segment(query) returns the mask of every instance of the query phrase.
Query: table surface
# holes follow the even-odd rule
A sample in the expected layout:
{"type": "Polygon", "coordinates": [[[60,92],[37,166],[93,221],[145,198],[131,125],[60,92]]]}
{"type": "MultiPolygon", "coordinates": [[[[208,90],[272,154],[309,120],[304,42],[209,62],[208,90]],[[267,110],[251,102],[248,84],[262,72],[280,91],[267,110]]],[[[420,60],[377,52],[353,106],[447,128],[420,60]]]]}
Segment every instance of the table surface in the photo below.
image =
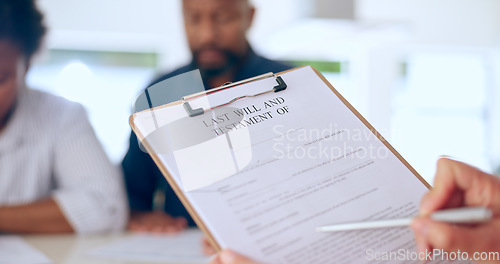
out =
{"type": "Polygon", "coordinates": [[[121,240],[131,235],[128,233],[123,233],[121,234],[113,234],[86,236],[79,236],[70,234],[54,235],[29,235],[23,236],[23,239],[32,246],[42,252],[56,264],[145,264],[157,263],[170,264],[165,262],[150,262],[144,261],[140,262],[136,261],[118,260],[88,255],[88,253],[93,250],[113,242],[121,240]]]}

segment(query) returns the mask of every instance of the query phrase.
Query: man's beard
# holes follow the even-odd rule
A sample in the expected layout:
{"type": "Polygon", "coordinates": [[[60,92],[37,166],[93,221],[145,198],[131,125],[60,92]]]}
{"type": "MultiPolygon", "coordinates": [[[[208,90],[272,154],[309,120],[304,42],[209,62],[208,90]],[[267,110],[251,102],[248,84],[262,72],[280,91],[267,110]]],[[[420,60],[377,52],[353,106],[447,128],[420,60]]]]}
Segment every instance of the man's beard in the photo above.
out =
{"type": "Polygon", "coordinates": [[[200,71],[203,78],[209,79],[215,77],[219,76],[229,71],[238,65],[239,63],[242,59],[242,57],[229,50],[219,49],[219,51],[223,53],[226,59],[226,63],[223,65],[219,67],[209,68],[202,68],[197,60],[199,51],[194,51],[192,55],[193,55],[193,60],[196,66],[200,71]]]}

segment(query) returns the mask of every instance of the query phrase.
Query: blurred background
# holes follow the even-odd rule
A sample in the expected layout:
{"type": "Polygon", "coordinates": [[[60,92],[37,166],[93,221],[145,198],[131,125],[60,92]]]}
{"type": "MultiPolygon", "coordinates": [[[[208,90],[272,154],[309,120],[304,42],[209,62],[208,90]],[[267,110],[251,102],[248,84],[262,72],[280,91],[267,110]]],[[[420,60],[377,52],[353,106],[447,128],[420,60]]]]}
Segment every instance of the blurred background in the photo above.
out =
{"type": "MultiPolygon", "coordinates": [[[[299,65],[312,65],[322,72],[329,80],[389,141],[427,180],[432,181],[437,158],[441,155],[449,155],[493,173],[500,163],[500,15],[500,0],[251,0],[257,9],[256,16],[249,38],[254,50],[267,57],[299,65]]],[[[190,57],[184,34],[180,0],[39,0],[39,5],[46,15],[46,21],[50,29],[44,51],[39,55],[28,76],[28,85],[34,88],[52,92],[84,105],[100,139],[114,163],[119,163],[127,150],[130,130],[128,122],[133,100],[156,74],[171,70],[188,62],[190,57]]]]}

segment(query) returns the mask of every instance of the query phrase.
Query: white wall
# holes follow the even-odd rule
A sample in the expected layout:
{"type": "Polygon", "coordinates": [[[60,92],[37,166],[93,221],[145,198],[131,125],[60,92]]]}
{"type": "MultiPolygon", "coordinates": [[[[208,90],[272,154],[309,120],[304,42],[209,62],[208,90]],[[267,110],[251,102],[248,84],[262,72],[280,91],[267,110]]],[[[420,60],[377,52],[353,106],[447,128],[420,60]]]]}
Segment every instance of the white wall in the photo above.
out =
{"type": "MultiPolygon", "coordinates": [[[[125,0],[113,1],[91,0],[39,0],[40,7],[45,12],[50,32],[48,39],[48,48],[66,48],[100,50],[144,51],[152,51],[160,54],[160,69],[170,69],[176,67],[189,60],[189,54],[186,43],[182,21],[181,0],[125,0]]],[[[264,50],[259,44],[274,33],[299,18],[309,15],[313,8],[308,1],[302,0],[251,0],[257,10],[254,24],[249,34],[249,38],[257,50],[264,50]]]]}
{"type": "Polygon", "coordinates": [[[356,17],[361,20],[373,20],[384,21],[407,22],[412,29],[416,43],[421,44],[444,45],[477,46],[491,45],[500,42],[500,1],[496,0],[356,0],[356,17]]]}
{"type": "Polygon", "coordinates": [[[111,1],[89,0],[39,0],[40,6],[45,11],[50,32],[48,39],[48,47],[52,48],[135,51],[158,52],[162,57],[160,61],[162,67],[173,67],[174,62],[184,61],[188,59],[188,54],[182,29],[179,25],[181,24],[181,13],[180,0],[144,0],[140,1],[128,0],[111,1]]]}
{"type": "MultiPolygon", "coordinates": [[[[484,169],[490,170],[500,164],[500,109],[499,105],[500,99],[500,79],[497,75],[500,71],[500,18],[500,1],[495,0],[356,0],[356,18],[363,21],[392,21],[406,24],[411,34],[411,41],[405,47],[405,51],[408,57],[418,53],[427,54],[435,54],[439,56],[472,56],[481,61],[475,67],[481,66],[486,73],[485,82],[479,78],[475,81],[470,79],[463,81],[470,84],[466,89],[471,93],[478,93],[485,92],[487,98],[483,115],[484,121],[486,119],[484,136],[487,140],[484,149],[484,153],[473,153],[474,156],[482,155],[483,163],[469,156],[465,161],[471,162],[484,169]],[[479,91],[482,84],[484,91],[479,91]]],[[[453,88],[450,83],[459,82],[463,78],[472,78],[472,76],[455,74],[451,76],[439,73],[440,69],[436,69],[435,74],[428,74],[425,81],[430,85],[437,83],[447,86],[440,90],[451,90],[443,100],[454,100],[453,88]],[[441,78],[434,81],[433,78],[441,78]]],[[[460,141],[454,142],[457,149],[465,150],[472,145],[477,144],[477,138],[464,136],[460,141]]],[[[428,99],[435,99],[436,93],[428,92],[428,99]]],[[[468,127],[472,131],[480,131],[482,127],[468,127]]],[[[462,68],[471,68],[473,64],[464,64],[462,68]]],[[[446,154],[445,150],[441,149],[441,154],[446,154]]],[[[441,89],[435,85],[433,89],[441,89]]],[[[471,110],[466,113],[472,115],[471,110]]],[[[461,65],[452,65],[459,68],[461,65]]],[[[420,86],[419,90],[426,89],[420,86]]],[[[444,142],[449,138],[443,138],[444,142]]],[[[423,149],[427,148],[422,144],[423,149]]]]}

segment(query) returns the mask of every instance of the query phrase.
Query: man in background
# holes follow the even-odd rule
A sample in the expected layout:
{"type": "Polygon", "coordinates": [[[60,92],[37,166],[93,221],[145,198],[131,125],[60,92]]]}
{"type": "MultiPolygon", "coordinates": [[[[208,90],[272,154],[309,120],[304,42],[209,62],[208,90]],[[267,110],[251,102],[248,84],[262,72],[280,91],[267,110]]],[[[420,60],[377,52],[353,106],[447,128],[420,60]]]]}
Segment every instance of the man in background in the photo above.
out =
{"type": "Polygon", "coordinates": [[[123,229],[127,220],[127,210],[122,176],[118,167],[111,164],[103,150],[87,118],[84,108],[80,105],[62,98],[26,87],[25,78],[31,62],[41,43],[46,30],[43,21],[43,17],[35,5],[35,0],[0,0],[0,233],[59,233],[74,232],[84,234],[123,229]]]}
{"type": "MultiPolygon", "coordinates": [[[[199,69],[206,89],[219,86],[227,82],[232,82],[245,79],[268,72],[279,72],[292,68],[287,65],[261,57],[254,52],[248,42],[246,36],[254,18],[255,8],[246,0],[183,0],[183,6],[184,24],[192,59],[189,64],[162,76],[153,82],[153,84],[188,71],[199,69]]],[[[187,225],[194,226],[193,221],[148,154],[143,152],[139,148],[136,136],[132,133],[130,140],[130,147],[122,163],[124,171],[130,206],[132,212],[129,226],[131,230],[142,231],[173,232],[183,229],[187,225]],[[153,198],[158,191],[164,195],[164,207],[162,211],[153,210],[153,198]]]]}

